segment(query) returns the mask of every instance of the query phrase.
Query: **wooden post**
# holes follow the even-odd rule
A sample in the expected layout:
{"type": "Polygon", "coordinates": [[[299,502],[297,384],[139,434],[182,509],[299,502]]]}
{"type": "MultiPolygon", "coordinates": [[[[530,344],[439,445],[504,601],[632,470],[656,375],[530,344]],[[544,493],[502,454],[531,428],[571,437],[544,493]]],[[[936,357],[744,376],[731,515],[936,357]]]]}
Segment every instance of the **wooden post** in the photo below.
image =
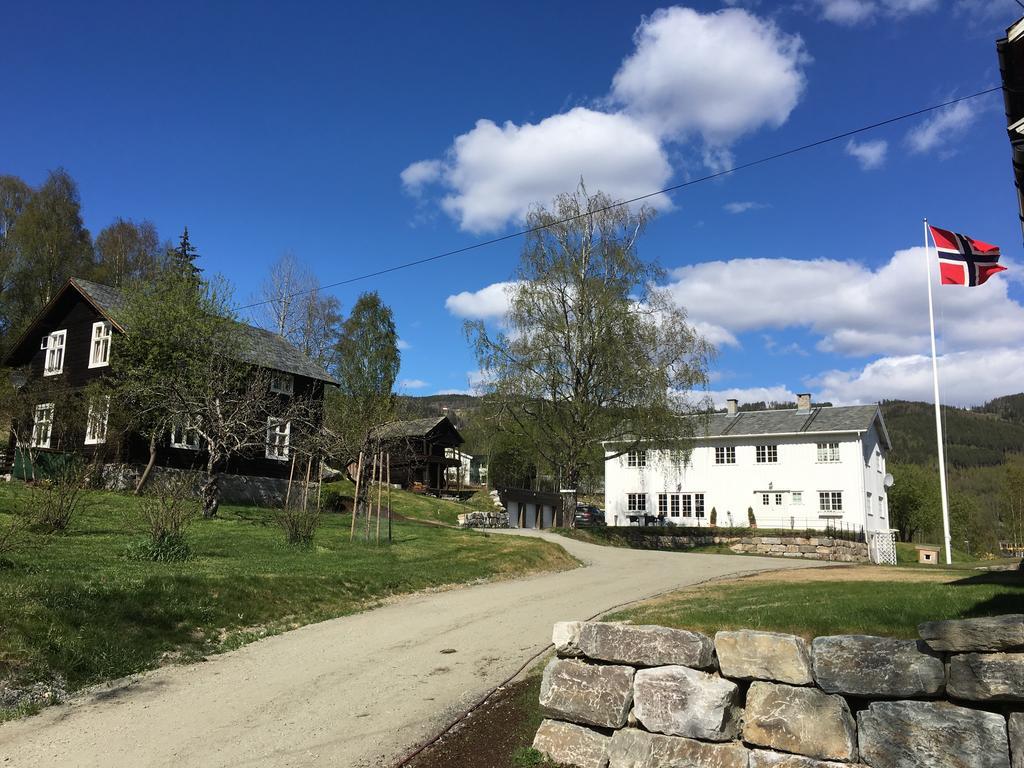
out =
{"type": "Polygon", "coordinates": [[[388,542],[392,543],[392,518],[391,495],[390,457],[390,453],[388,453],[386,457],[386,465],[387,469],[386,473],[387,481],[387,503],[388,525],[388,542]]]}
{"type": "Polygon", "coordinates": [[[384,455],[381,451],[380,458],[380,464],[377,491],[377,504],[376,527],[376,543],[379,547],[380,541],[381,515],[383,488],[384,464],[384,455]]]}
{"type": "Polygon", "coordinates": [[[357,475],[355,481],[355,488],[352,512],[352,519],[350,537],[350,542],[354,541],[354,537],[356,525],[361,474],[363,466],[363,453],[361,450],[358,455],[357,470],[357,475]]]}
{"type": "Polygon", "coordinates": [[[317,505],[317,509],[318,515],[321,511],[322,505],[322,489],[323,467],[323,458],[318,458],[318,482],[317,505]]]}
{"type": "Polygon", "coordinates": [[[284,502],[284,507],[286,511],[289,504],[293,478],[295,465],[295,458],[293,453],[291,464],[288,483],[286,491],[286,496],[284,502]]]}
{"type": "Polygon", "coordinates": [[[307,512],[308,498],[308,493],[311,475],[312,456],[310,456],[307,461],[307,466],[305,482],[303,491],[302,506],[303,512],[307,512]]]}
{"type": "Polygon", "coordinates": [[[378,454],[376,451],[373,456],[373,461],[370,484],[367,490],[367,498],[368,504],[366,516],[365,533],[365,540],[369,542],[371,519],[373,510],[372,485],[376,480],[378,469],[377,462],[378,454]]]}

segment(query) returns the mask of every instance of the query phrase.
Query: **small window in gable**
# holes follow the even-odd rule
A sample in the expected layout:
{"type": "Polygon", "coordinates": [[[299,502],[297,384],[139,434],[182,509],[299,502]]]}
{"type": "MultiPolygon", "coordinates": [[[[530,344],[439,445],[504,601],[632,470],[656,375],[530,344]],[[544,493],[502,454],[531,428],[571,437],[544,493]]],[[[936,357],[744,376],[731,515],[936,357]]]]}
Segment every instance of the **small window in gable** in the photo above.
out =
{"type": "Polygon", "coordinates": [[[65,343],[67,331],[66,329],[53,332],[43,337],[43,342],[40,347],[46,350],[44,366],[44,375],[48,376],[61,374],[63,369],[65,343]]]}
{"type": "Polygon", "coordinates": [[[101,367],[109,365],[111,340],[111,325],[107,322],[101,321],[93,324],[89,366],[90,368],[101,367]]]}
{"type": "Polygon", "coordinates": [[[632,450],[627,453],[627,466],[632,467],[646,467],[647,463],[647,451],[640,449],[632,450]]]}
{"type": "Polygon", "coordinates": [[[278,371],[272,371],[270,378],[270,391],[279,394],[292,395],[294,391],[294,375],[278,371]]]}

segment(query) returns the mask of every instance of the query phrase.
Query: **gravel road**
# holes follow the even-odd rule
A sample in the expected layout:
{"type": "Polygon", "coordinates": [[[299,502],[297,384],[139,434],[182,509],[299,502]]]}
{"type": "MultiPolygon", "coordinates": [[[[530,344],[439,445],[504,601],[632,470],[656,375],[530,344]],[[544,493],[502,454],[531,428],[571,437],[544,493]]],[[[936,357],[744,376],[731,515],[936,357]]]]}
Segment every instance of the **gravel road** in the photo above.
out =
{"type": "Polygon", "coordinates": [[[180,768],[319,766],[362,768],[393,765],[408,749],[437,733],[452,719],[548,644],[554,621],[586,618],[616,606],[672,589],[723,576],[766,569],[808,566],[812,563],[779,559],[641,551],[589,545],[544,532],[521,532],[557,542],[587,566],[576,570],[411,596],[368,612],[307,626],[189,666],[171,666],[82,693],[67,704],[51,708],[37,716],[0,726],[0,766],[137,768],[173,766],[180,768]]]}

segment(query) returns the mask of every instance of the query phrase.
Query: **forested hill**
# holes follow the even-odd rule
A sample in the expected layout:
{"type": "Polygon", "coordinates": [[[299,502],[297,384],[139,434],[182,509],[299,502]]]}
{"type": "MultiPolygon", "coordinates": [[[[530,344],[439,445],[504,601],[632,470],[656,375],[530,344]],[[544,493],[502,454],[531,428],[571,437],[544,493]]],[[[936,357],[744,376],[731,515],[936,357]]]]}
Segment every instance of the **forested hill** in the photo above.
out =
{"type": "MultiPolygon", "coordinates": [[[[952,407],[942,407],[948,463],[957,467],[995,466],[1003,463],[1005,456],[1011,453],[1024,453],[1024,393],[999,398],[978,409],[970,410],[952,407]]],[[[921,464],[930,463],[937,458],[934,411],[930,403],[902,401],[884,401],[882,405],[883,416],[893,444],[891,460],[921,464]]]]}

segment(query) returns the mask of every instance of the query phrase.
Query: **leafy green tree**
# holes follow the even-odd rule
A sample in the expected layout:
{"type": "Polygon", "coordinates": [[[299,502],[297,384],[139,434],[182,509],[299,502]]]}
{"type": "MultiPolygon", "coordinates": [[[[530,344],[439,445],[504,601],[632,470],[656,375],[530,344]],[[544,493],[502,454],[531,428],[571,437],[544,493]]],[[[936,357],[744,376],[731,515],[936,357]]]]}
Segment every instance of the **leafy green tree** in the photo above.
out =
{"type": "Polygon", "coordinates": [[[1003,534],[1016,549],[1024,546],[1024,456],[1017,454],[1010,457],[1005,465],[1004,500],[1002,519],[1003,534]]]}
{"type": "Polygon", "coordinates": [[[136,222],[119,217],[96,236],[95,245],[98,262],[95,276],[97,281],[117,287],[122,287],[130,281],[151,279],[155,277],[165,259],[166,248],[162,251],[156,227],[151,221],[136,222]]]}
{"type": "Polygon", "coordinates": [[[888,492],[888,498],[891,524],[899,531],[901,540],[911,542],[917,533],[932,533],[941,528],[941,503],[939,495],[937,470],[915,464],[891,463],[889,466],[895,482],[888,492]]]}
{"type": "Polygon", "coordinates": [[[691,401],[688,394],[706,387],[708,362],[713,350],[686,321],[686,315],[665,291],[655,287],[664,274],[661,269],[638,258],[637,243],[653,213],[647,209],[633,210],[600,193],[589,195],[582,183],[575,193],[559,195],[552,210],[537,208],[528,215],[529,230],[515,281],[509,291],[509,308],[499,331],[492,334],[482,322],[468,322],[465,329],[474,347],[483,377],[482,388],[503,417],[494,427],[510,431],[538,462],[555,468],[562,487],[577,491],[589,472],[605,459],[601,443],[615,445],[612,459],[642,444],[677,455],[686,450],[698,424],[688,417],[705,409],[691,401]]]}

